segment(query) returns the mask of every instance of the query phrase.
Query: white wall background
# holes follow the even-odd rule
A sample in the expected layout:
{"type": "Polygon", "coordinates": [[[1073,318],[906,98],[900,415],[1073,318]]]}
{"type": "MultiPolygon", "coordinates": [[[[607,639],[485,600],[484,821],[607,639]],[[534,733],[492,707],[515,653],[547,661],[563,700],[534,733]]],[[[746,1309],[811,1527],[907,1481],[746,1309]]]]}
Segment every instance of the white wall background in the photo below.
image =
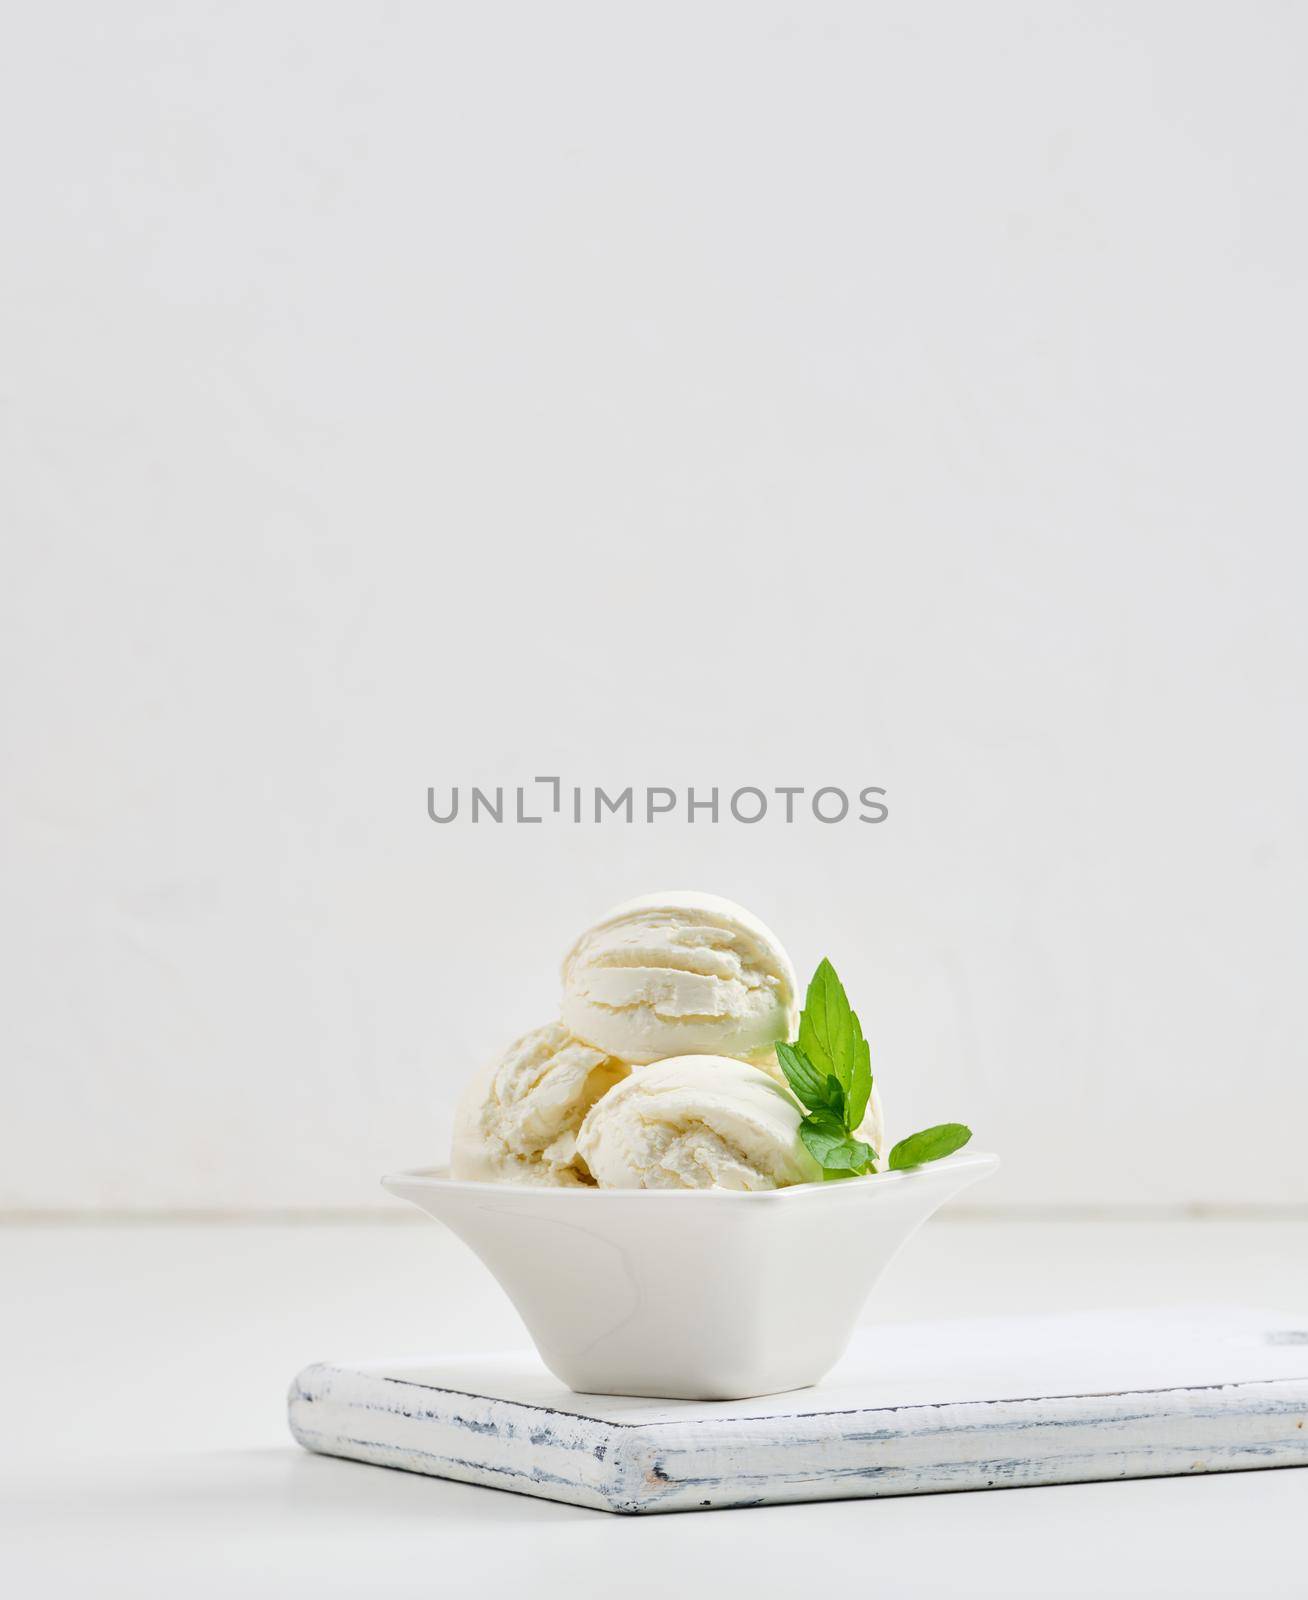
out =
{"type": "Polygon", "coordinates": [[[1306,9],[1290,4],[69,4],[24,7],[1,63],[4,785],[2,1206],[150,1207],[371,1205],[381,1169],[441,1158],[457,1085],[480,1056],[550,1014],[564,945],[614,898],[673,883],[743,898],[785,935],[801,968],[830,953],[863,1011],[894,1127],[964,1116],[1007,1164],[980,1204],[1305,1203],[1304,480],[1306,9]],[[601,784],[885,783],[893,813],[885,826],[436,828],[424,816],[427,784],[514,782],[544,771],[601,784]]]}

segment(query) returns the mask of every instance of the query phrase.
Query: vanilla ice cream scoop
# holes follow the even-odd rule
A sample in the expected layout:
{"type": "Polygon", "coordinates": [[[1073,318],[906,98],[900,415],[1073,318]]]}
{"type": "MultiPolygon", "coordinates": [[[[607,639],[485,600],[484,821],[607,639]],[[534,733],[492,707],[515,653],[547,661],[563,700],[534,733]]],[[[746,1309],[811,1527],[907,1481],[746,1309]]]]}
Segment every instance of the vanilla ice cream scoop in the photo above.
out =
{"type": "Polygon", "coordinates": [[[633,1188],[766,1190],[821,1178],[821,1170],[797,1136],[802,1113],[791,1096],[764,1071],[745,1062],[713,1055],[684,1055],[637,1068],[591,1107],[577,1137],[577,1150],[601,1188],[633,1188]]]}
{"type": "Polygon", "coordinates": [[[528,1033],[475,1075],[462,1098],[456,1116],[450,1169],[453,1179],[567,1186],[594,1182],[577,1152],[577,1133],[589,1108],[629,1071],[627,1064],[571,1036],[566,1028],[556,1022],[528,1033]]]}
{"type": "Polygon", "coordinates": [[[775,1041],[792,1039],[796,1024],[796,975],[777,936],[747,911],[723,898],[691,892],[670,892],[629,901],[612,910],[577,941],[564,962],[562,1020],[577,1037],[627,1062],[646,1063],[693,1052],[747,1058],[769,1052],[775,1041]]]}

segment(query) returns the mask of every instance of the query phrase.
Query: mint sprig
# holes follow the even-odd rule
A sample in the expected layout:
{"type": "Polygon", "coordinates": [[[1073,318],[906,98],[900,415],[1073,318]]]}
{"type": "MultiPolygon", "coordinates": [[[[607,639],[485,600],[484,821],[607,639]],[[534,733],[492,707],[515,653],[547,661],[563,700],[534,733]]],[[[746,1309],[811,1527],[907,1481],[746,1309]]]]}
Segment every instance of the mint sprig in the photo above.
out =
{"type": "MultiPolygon", "coordinates": [[[[873,1086],[869,1045],[834,967],[824,957],[808,987],[796,1044],[779,1043],[774,1047],[782,1072],[805,1112],[798,1135],[829,1180],[878,1171],[879,1153],[856,1135],[864,1117],[873,1086]]],[[[889,1169],[898,1170],[941,1158],[961,1148],[971,1137],[970,1130],[962,1124],[948,1123],[929,1128],[898,1142],[890,1152],[889,1169]]]]}

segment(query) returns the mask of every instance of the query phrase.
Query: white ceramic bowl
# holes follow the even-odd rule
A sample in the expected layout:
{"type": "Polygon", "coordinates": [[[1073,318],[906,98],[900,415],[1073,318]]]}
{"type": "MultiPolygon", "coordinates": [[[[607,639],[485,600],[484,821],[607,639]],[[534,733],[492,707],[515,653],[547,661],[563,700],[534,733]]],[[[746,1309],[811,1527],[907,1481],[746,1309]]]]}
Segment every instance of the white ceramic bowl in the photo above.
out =
{"type": "Polygon", "coordinates": [[[692,1399],[739,1399],[802,1387],[818,1381],[844,1352],[861,1306],[887,1264],[928,1216],[958,1191],[997,1168],[994,1155],[966,1152],[920,1168],[762,1192],[617,1190],[533,1187],[452,1181],[441,1168],[386,1176],[382,1186],[449,1226],[478,1254],[510,1296],[549,1370],[575,1391],[692,1399]]]}

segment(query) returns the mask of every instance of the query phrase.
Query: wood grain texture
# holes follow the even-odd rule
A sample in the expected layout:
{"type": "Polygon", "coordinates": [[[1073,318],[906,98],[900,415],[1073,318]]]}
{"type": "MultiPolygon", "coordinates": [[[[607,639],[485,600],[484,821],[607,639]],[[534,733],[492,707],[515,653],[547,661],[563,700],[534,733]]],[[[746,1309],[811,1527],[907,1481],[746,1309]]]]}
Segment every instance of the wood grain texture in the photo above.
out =
{"type": "Polygon", "coordinates": [[[293,1436],[311,1450],[620,1513],[639,1513],[1308,1465],[1308,1331],[1283,1316],[1202,1311],[1184,1314],[1107,1314],[924,1324],[866,1331],[832,1378],[814,1390],[720,1405],[575,1395],[555,1384],[531,1356],[470,1358],[440,1363],[319,1364],[305,1369],[291,1387],[289,1413],[293,1436]],[[1169,1369],[1177,1382],[1157,1381],[1169,1369]]]}

